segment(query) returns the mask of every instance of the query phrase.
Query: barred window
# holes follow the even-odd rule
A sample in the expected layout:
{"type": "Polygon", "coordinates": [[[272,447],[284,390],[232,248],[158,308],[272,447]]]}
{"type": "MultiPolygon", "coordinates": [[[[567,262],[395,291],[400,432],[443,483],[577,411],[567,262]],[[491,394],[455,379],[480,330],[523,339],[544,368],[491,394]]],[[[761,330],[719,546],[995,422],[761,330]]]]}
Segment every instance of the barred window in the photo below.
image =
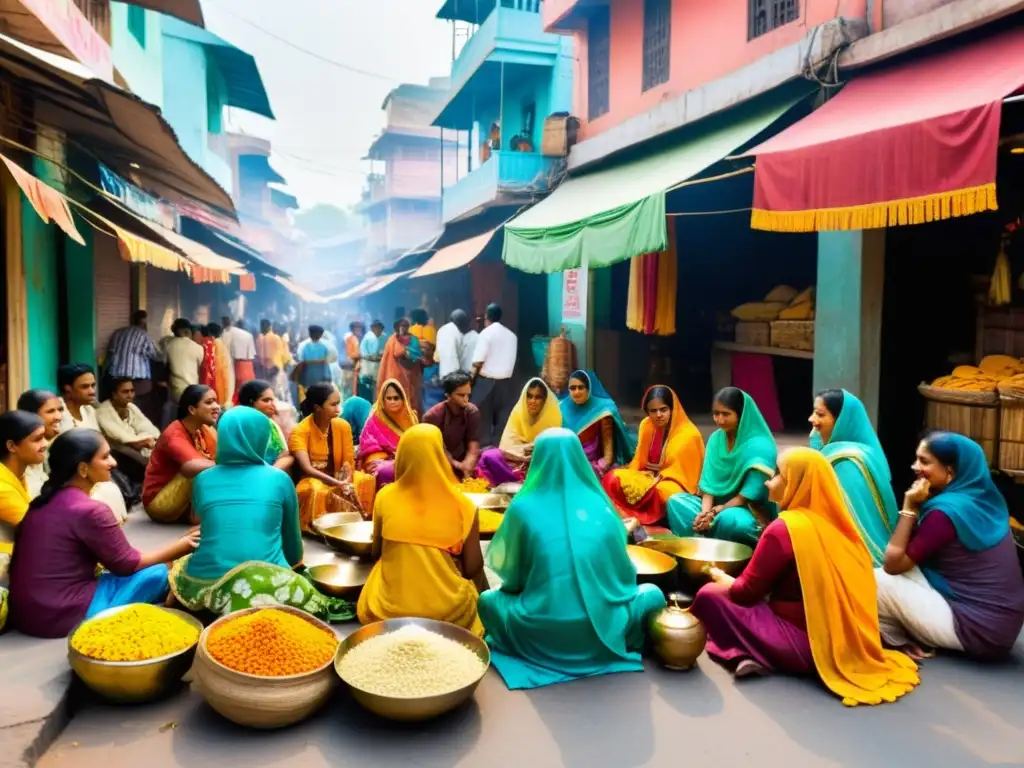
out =
{"type": "Polygon", "coordinates": [[[754,39],[768,32],[797,20],[799,16],[799,9],[798,0],[748,0],[748,40],[754,39]]]}
{"type": "Polygon", "coordinates": [[[670,74],[671,4],[671,0],[644,0],[643,37],[643,92],[667,82],[670,74]]]}
{"type": "Polygon", "coordinates": [[[608,6],[596,8],[588,23],[588,119],[593,120],[609,112],[610,108],[610,14],[608,6]]]}

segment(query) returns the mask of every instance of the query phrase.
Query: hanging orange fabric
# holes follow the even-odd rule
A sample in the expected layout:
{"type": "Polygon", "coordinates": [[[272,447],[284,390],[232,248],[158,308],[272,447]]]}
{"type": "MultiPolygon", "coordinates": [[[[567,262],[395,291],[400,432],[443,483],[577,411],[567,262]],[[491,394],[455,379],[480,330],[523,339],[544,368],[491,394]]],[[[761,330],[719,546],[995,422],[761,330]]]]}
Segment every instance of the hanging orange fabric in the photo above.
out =
{"type": "Polygon", "coordinates": [[[675,321],[677,285],[677,254],[674,217],[668,217],[667,222],[669,248],[662,252],[642,255],[631,259],[627,306],[626,324],[629,329],[648,335],[673,335],[676,330],[675,321]]]}
{"type": "Polygon", "coordinates": [[[65,198],[61,193],[30,174],[8,158],[0,154],[1,159],[39,216],[47,223],[53,222],[73,240],[81,245],[85,245],[85,241],[75,226],[69,206],[65,198]]]}

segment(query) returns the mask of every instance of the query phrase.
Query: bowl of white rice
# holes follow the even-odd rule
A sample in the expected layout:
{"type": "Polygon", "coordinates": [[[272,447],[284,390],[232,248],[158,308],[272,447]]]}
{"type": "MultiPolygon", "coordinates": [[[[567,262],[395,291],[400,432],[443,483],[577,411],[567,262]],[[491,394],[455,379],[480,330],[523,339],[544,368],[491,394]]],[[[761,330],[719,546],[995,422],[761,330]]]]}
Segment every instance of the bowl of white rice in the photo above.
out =
{"type": "Polygon", "coordinates": [[[335,659],[335,670],[351,691],[353,696],[364,708],[384,718],[401,721],[421,721],[439,716],[457,707],[471,697],[490,665],[490,654],[485,642],[471,632],[450,623],[418,618],[404,618],[382,621],[364,626],[340,643],[335,659]]]}

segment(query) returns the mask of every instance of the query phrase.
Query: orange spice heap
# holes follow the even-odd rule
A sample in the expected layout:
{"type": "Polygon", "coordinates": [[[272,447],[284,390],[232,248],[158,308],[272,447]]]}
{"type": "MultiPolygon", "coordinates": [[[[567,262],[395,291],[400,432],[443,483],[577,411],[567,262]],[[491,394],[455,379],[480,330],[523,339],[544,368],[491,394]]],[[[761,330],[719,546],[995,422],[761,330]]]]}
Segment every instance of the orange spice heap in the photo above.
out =
{"type": "Polygon", "coordinates": [[[294,615],[275,609],[265,609],[226,621],[211,632],[206,645],[207,652],[214,660],[235,671],[263,677],[282,677],[310,672],[323,666],[333,658],[339,643],[333,633],[294,615]]]}

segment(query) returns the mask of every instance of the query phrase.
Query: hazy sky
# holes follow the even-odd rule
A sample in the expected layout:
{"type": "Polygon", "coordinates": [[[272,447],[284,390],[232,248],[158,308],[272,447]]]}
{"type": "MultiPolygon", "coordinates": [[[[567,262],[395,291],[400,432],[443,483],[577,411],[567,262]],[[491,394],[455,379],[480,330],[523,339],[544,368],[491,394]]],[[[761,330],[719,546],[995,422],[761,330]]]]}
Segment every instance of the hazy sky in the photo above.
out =
{"type": "Polygon", "coordinates": [[[270,162],[286,179],[304,209],[322,201],[347,206],[358,199],[369,164],[360,159],[383,124],[382,102],[389,91],[400,82],[426,83],[430,76],[447,76],[451,62],[451,26],[434,18],[442,0],[202,0],[208,29],[256,57],[277,121],[233,110],[231,127],[271,139],[274,149],[270,162]],[[289,46],[289,42],[327,58],[384,77],[371,77],[334,66],[289,46]],[[261,27],[288,41],[283,43],[252,25],[261,27]]]}

